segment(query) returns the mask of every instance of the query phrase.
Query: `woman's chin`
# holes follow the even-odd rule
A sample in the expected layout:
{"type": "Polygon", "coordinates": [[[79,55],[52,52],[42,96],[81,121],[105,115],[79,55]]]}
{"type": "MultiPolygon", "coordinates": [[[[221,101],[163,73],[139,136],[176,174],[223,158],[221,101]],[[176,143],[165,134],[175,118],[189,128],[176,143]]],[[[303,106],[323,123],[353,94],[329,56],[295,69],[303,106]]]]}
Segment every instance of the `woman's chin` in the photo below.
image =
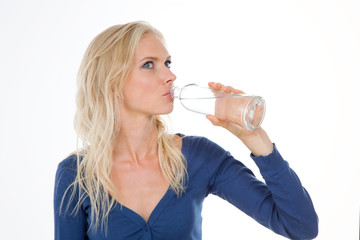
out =
{"type": "Polygon", "coordinates": [[[174,108],[172,104],[170,108],[170,106],[166,109],[165,109],[158,114],[155,115],[165,115],[169,114],[174,110],[172,109],[174,108]]]}

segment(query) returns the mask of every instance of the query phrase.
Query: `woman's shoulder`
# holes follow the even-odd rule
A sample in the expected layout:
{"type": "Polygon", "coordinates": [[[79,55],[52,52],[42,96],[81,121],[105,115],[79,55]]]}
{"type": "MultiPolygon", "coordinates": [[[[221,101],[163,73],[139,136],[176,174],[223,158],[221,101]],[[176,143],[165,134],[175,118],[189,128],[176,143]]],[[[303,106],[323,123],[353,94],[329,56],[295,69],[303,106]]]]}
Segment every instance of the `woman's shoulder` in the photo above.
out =
{"type": "MultiPolygon", "coordinates": [[[[73,153],[69,155],[59,163],[57,168],[56,177],[57,180],[64,179],[74,179],[77,173],[77,164],[78,166],[77,160],[78,162],[77,158],[78,158],[76,154],[73,153]]],[[[81,156],[80,159],[81,161],[81,156]]]]}
{"type": "Polygon", "coordinates": [[[76,170],[77,164],[77,155],[75,154],[71,154],[69,155],[58,164],[58,169],[67,169],[76,170]]]}
{"type": "Polygon", "coordinates": [[[224,150],[223,148],[213,141],[207,138],[207,137],[195,135],[189,135],[179,134],[179,133],[175,135],[177,135],[181,137],[182,141],[183,150],[187,150],[185,151],[192,150],[202,151],[201,150],[208,152],[219,151],[223,152],[224,150]]]}
{"type": "Polygon", "coordinates": [[[193,144],[207,145],[208,144],[212,145],[213,144],[217,145],[216,143],[209,139],[203,136],[195,135],[185,135],[181,133],[174,134],[179,138],[181,138],[183,142],[187,142],[193,144]]]}
{"type": "Polygon", "coordinates": [[[194,135],[188,136],[183,135],[183,147],[182,151],[184,155],[188,162],[189,169],[196,172],[203,171],[205,168],[207,172],[206,175],[212,175],[219,167],[225,159],[229,159],[231,156],[231,154],[216,143],[206,137],[194,135]]]}

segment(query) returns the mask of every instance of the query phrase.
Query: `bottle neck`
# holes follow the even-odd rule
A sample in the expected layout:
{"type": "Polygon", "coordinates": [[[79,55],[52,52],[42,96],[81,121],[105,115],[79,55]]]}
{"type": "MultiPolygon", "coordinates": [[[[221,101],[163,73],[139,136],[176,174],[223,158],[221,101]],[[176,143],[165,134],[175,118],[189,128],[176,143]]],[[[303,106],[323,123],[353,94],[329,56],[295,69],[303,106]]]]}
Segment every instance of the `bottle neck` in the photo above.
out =
{"type": "Polygon", "coordinates": [[[178,98],[179,98],[180,94],[182,88],[178,86],[172,86],[170,90],[170,95],[173,99],[178,98]]]}

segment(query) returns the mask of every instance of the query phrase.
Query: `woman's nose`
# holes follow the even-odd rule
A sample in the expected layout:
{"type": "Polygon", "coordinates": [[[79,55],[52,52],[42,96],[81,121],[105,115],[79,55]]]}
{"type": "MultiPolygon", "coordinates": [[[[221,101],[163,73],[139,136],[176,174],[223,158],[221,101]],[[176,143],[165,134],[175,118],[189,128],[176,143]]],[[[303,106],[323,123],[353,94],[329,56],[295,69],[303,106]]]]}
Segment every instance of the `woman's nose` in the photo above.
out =
{"type": "Polygon", "coordinates": [[[173,73],[172,72],[169,68],[167,68],[164,80],[165,80],[164,82],[165,84],[174,82],[176,79],[176,75],[173,73]]]}

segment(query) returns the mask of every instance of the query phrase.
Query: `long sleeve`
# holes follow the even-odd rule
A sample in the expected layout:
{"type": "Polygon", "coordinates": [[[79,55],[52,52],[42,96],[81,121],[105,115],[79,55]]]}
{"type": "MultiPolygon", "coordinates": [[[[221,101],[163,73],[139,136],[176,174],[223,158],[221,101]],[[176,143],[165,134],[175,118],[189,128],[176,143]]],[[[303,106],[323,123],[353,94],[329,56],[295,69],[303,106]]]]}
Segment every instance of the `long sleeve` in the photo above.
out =
{"type": "Polygon", "coordinates": [[[67,205],[69,202],[73,189],[71,185],[75,179],[76,169],[76,157],[69,157],[69,158],[60,163],[57,170],[55,183],[54,198],[54,212],[55,234],[55,240],[83,240],[87,239],[87,233],[86,235],[87,227],[86,215],[81,206],[77,212],[73,213],[72,212],[75,208],[78,198],[77,199],[78,193],[76,195],[70,202],[69,208],[67,210],[67,205]],[[62,206],[61,205],[63,197],[64,195],[64,200],[62,206]]]}
{"type": "Polygon", "coordinates": [[[209,173],[214,172],[210,182],[210,193],[215,194],[228,201],[266,227],[279,234],[291,239],[310,239],[315,238],[318,232],[318,219],[309,195],[306,190],[302,187],[301,183],[295,172],[290,168],[288,163],[284,160],[274,144],[274,150],[270,155],[257,157],[251,156],[259,168],[266,184],[255,178],[254,174],[245,166],[239,161],[233,158],[229,153],[224,151],[221,147],[213,145],[208,152],[209,159],[209,173]]]}

